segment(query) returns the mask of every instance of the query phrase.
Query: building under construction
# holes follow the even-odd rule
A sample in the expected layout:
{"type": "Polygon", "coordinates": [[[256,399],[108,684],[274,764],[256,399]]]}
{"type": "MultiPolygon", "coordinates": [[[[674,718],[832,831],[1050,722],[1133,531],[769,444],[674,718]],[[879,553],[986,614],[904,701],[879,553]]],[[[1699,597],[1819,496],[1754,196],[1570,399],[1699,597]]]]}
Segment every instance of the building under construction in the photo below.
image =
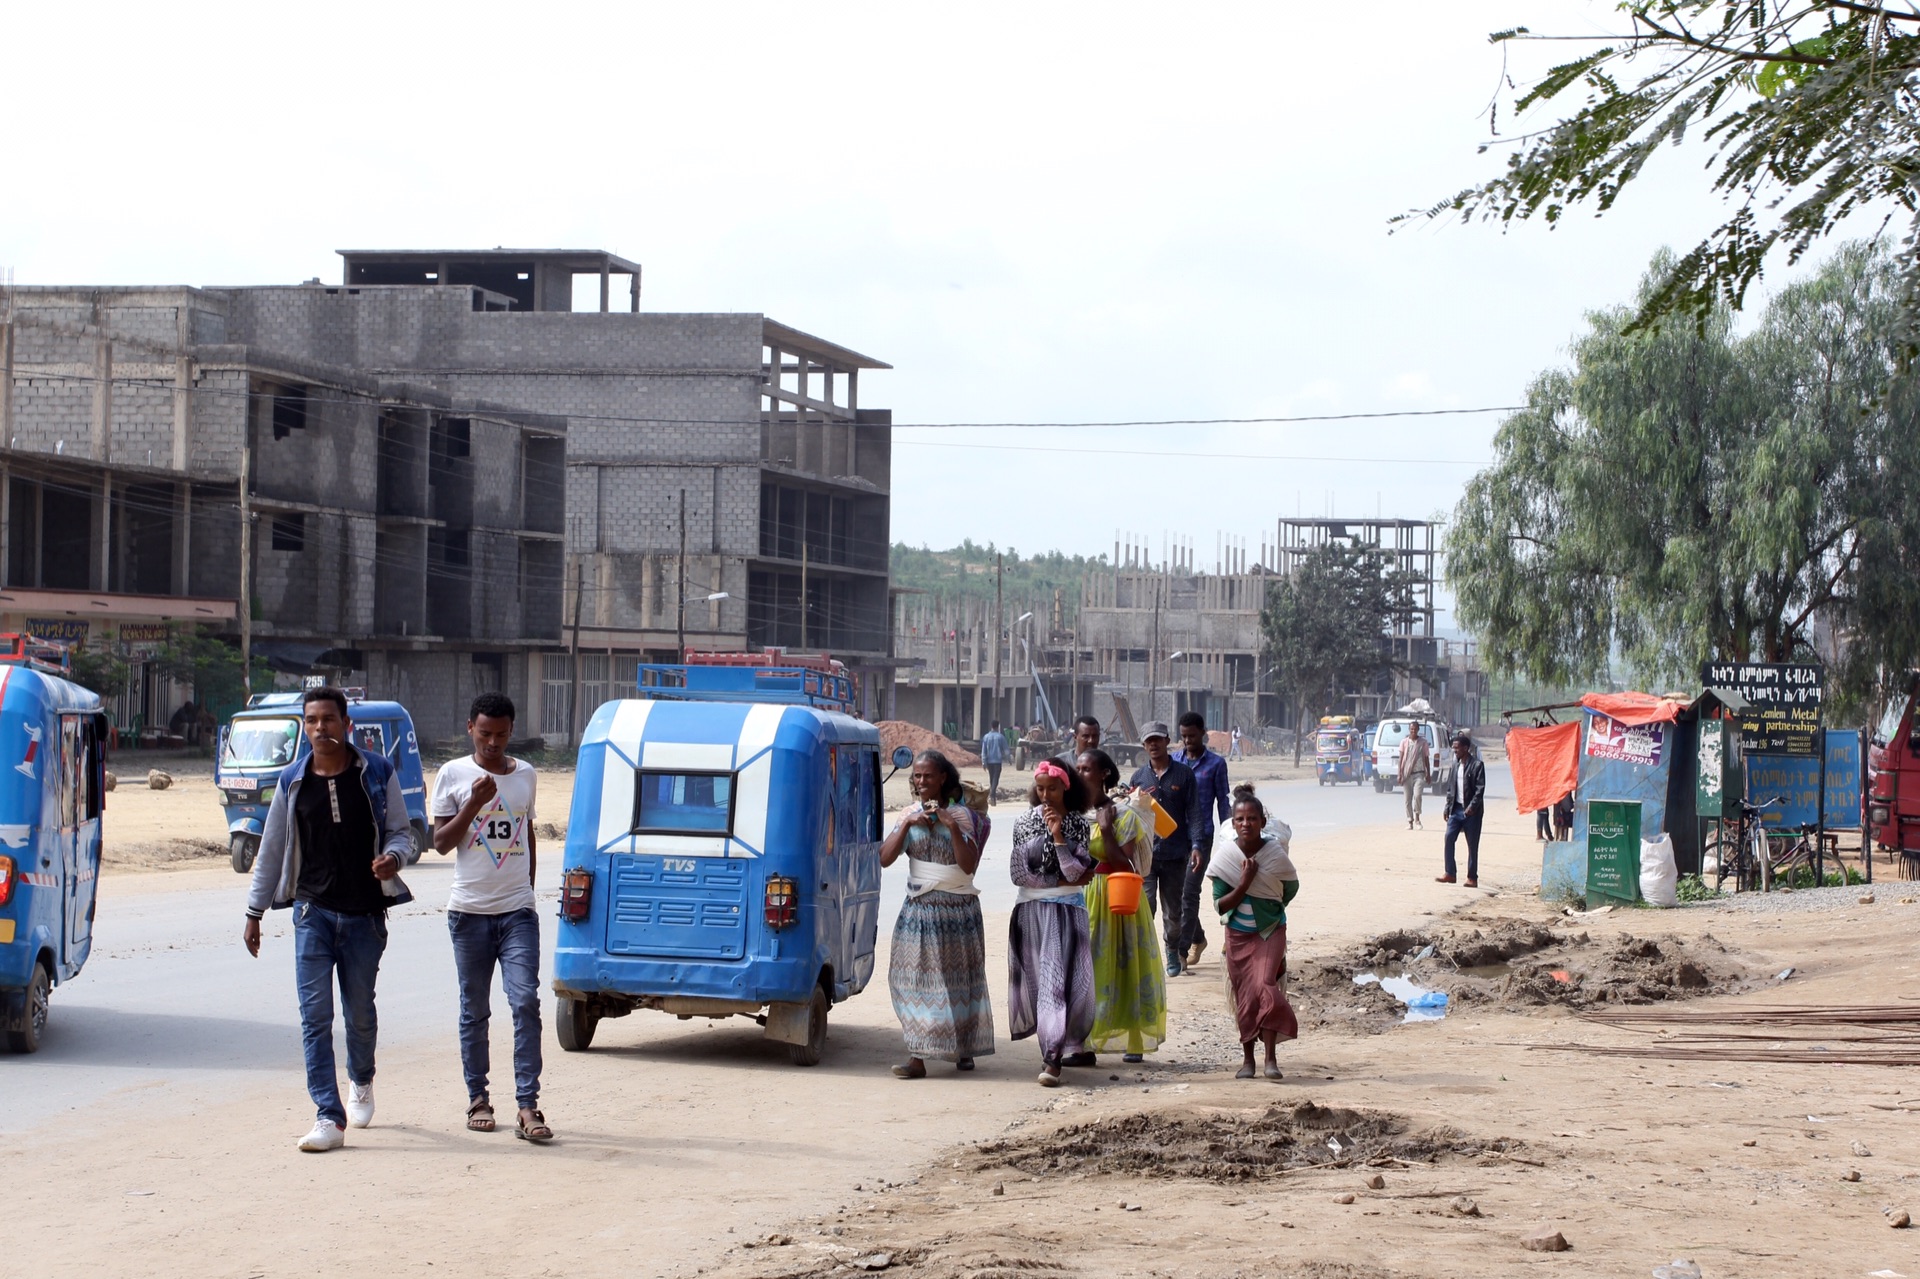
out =
{"type": "Polygon", "coordinates": [[[1001,604],[918,595],[897,600],[894,653],[901,668],[897,715],[964,739],[974,739],[990,720],[1025,725],[1051,717],[1061,724],[1084,712],[1116,725],[1123,700],[1137,723],[1197,710],[1215,727],[1293,726],[1294,718],[1263,668],[1260,613],[1269,589],[1319,546],[1342,545],[1384,556],[1395,590],[1379,671],[1369,688],[1345,691],[1331,709],[1369,719],[1422,696],[1455,723],[1477,724],[1485,683],[1470,643],[1437,635],[1438,525],[1430,521],[1381,518],[1284,519],[1256,550],[1221,539],[1212,572],[1200,570],[1192,541],[1169,538],[1157,551],[1141,539],[1116,539],[1112,562],[1086,579],[1076,602],[1057,598],[1001,604]]]}

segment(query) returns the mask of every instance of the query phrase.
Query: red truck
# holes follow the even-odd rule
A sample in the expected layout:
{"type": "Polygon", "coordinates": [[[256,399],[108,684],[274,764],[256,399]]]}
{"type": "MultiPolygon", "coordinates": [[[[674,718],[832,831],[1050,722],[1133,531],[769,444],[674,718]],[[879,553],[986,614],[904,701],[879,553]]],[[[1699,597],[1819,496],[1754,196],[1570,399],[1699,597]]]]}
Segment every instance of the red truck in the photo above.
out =
{"type": "Polygon", "coordinates": [[[1894,851],[1905,861],[1920,859],[1920,671],[1909,671],[1903,692],[1891,700],[1873,732],[1867,753],[1868,783],[1864,791],[1865,821],[1869,837],[1882,849],[1894,851]]]}

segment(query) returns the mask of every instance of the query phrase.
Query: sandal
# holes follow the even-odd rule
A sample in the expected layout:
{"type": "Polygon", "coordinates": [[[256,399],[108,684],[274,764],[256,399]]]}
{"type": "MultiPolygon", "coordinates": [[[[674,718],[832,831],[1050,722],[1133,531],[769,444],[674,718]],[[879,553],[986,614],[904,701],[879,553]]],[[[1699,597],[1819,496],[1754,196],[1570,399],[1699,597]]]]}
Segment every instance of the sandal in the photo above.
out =
{"type": "Polygon", "coordinates": [[[1280,1080],[1284,1077],[1281,1070],[1276,1064],[1268,1064],[1264,1069],[1264,1077],[1270,1080],[1280,1080]]]}
{"type": "Polygon", "coordinates": [[[497,1126],[493,1109],[488,1098],[483,1096],[473,1100],[467,1110],[466,1128],[476,1132],[494,1132],[497,1126]]]}
{"type": "Polygon", "coordinates": [[[1236,1071],[1235,1078],[1238,1080],[1249,1080],[1255,1078],[1255,1069],[1253,1065],[1249,1063],[1244,1065],[1236,1071]]]}
{"type": "Polygon", "coordinates": [[[969,1072],[975,1070],[975,1060],[971,1057],[962,1057],[955,1062],[956,1070],[969,1072]]]}
{"type": "Polygon", "coordinates": [[[926,1077],[927,1072],[924,1063],[917,1059],[910,1059],[907,1063],[891,1066],[891,1073],[896,1077],[904,1080],[919,1079],[926,1077]]]}
{"type": "Polygon", "coordinates": [[[522,1108],[519,1112],[516,1129],[516,1137],[535,1143],[545,1143],[551,1141],[554,1135],[550,1127],[545,1122],[543,1114],[538,1109],[522,1108]]]}

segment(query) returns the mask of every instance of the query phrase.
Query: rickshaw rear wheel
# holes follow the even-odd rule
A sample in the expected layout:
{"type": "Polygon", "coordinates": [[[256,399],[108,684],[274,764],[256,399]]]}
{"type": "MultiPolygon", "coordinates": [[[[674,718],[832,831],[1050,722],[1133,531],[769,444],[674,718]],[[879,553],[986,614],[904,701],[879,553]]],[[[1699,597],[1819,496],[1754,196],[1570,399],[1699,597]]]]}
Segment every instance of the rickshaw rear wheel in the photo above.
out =
{"type": "Polygon", "coordinates": [[[22,1030],[6,1032],[8,1051],[19,1054],[37,1053],[48,1020],[51,981],[47,970],[43,965],[36,963],[26,993],[25,1018],[22,1030]]]}
{"type": "Polygon", "coordinates": [[[237,873],[245,874],[250,872],[257,855],[259,842],[258,837],[244,833],[236,833],[230,836],[230,860],[233,870],[237,873]]]}
{"type": "Polygon", "coordinates": [[[819,1064],[824,1052],[830,1003],[826,990],[820,986],[815,986],[809,1007],[808,1038],[805,1044],[791,1044],[787,1046],[790,1059],[794,1065],[810,1067],[819,1064]]]}
{"type": "Polygon", "coordinates": [[[557,997],[555,1003],[555,1025],[558,1042],[564,1051],[574,1052],[588,1050],[600,1019],[598,1014],[591,1010],[586,1000],[557,997]]]}

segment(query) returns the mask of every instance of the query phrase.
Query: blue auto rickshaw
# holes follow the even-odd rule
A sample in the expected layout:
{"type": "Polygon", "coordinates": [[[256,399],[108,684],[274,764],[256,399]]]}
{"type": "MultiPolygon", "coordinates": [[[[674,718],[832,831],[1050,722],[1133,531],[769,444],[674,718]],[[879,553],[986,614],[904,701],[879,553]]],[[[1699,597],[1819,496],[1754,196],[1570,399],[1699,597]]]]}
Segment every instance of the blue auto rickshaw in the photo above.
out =
{"type": "Polygon", "coordinates": [[[107,725],[99,696],[65,678],[66,651],[20,634],[0,634],[0,883],[0,1029],[10,1052],[36,1052],[47,1024],[51,988],[79,974],[90,952],[100,858],[107,725]]]}
{"type": "MultiPolygon", "coordinates": [[[[303,758],[312,751],[302,727],[303,692],[255,693],[221,730],[216,766],[216,782],[228,820],[230,860],[235,872],[251,872],[277,776],[291,763],[303,758]]],[[[386,756],[396,767],[414,836],[414,849],[406,861],[412,865],[430,843],[424,775],[415,730],[409,713],[398,702],[365,700],[357,689],[346,689],[354,741],[364,750],[386,756]]]]}
{"type": "Polygon", "coordinates": [[[582,735],[563,866],[561,906],[553,967],[558,1043],[569,1052],[588,1049],[600,1020],[650,1008],[687,1018],[754,1016],[798,1065],[815,1065],[822,1055],[830,1006],[862,991],[873,974],[880,898],[881,750],[877,729],[850,714],[851,684],[844,675],[770,664],[757,667],[641,666],[639,696],[602,704],[582,735]]]}
{"type": "Polygon", "coordinates": [[[1354,726],[1352,716],[1321,716],[1316,737],[1316,772],[1319,785],[1327,785],[1362,781],[1358,759],[1360,735],[1354,726]]]}

